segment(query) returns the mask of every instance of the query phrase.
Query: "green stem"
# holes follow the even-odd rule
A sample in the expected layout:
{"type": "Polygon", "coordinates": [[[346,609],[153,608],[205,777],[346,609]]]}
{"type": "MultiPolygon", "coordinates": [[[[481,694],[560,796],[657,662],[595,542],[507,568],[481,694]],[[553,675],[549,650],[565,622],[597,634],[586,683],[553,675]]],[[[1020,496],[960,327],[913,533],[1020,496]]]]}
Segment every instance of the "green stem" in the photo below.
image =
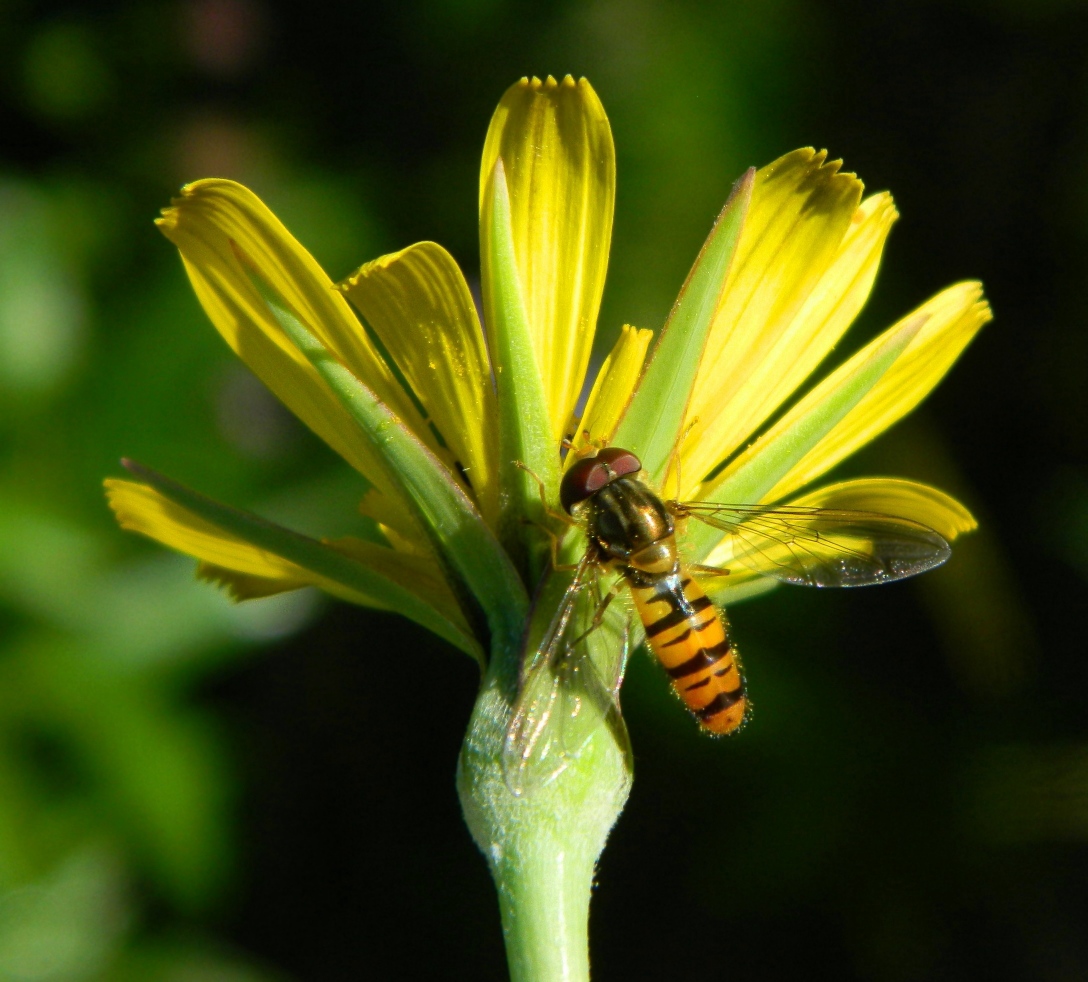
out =
{"type": "Polygon", "coordinates": [[[626,802],[632,780],[627,760],[608,729],[602,725],[567,768],[550,783],[517,797],[507,788],[502,762],[506,731],[514,706],[519,651],[496,651],[476,704],[462,749],[458,773],[458,789],[466,822],[489,864],[497,888],[512,982],[587,982],[589,977],[588,914],[594,869],[608,834],[626,802]]]}
{"type": "Polygon", "coordinates": [[[499,901],[510,972],[511,982],[538,982],[542,980],[570,982],[589,982],[588,925],[589,902],[596,857],[568,854],[561,840],[543,835],[532,844],[536,847],[531,854],[504,857],[498,870],[492,862],[492,871],[499,888],[499,901]]]}

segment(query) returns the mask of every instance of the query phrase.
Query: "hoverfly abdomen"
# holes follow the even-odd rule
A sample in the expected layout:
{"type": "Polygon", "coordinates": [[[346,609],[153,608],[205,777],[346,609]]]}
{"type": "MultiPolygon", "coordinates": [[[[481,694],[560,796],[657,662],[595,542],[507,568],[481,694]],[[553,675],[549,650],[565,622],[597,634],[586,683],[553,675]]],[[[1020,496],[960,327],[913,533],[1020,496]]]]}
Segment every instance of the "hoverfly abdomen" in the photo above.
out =
{"type": "Polygon", "coordinates": [[[744,722],[748,704],[739,665],[728,636],[723,618],[696,581],[681,572],[660,577],[654,585],[631,585],[632,594],[645,629],[647,642],[668,674],[674,689],[705,730],[718,734],[733,732],[744,722]]]}

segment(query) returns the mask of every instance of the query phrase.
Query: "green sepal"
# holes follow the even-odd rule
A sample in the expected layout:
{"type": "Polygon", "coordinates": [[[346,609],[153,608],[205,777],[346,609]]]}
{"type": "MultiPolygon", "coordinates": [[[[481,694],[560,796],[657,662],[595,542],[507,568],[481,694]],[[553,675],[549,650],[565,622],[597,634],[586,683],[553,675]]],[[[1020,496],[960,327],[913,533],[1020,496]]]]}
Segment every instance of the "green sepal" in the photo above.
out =
{"type": "Polygon", "coordinates": [[[544,518],[539,479],[548,501],[558,502],[559,448],[553,444],[546,397],[534,350],[531,329],[525,309],[515,253],[509,194],[502,158],[496,161],[489,199],[485,201],[481,216],[481,231],[484,308],[498,397],[499,439],[500,534],[510,550],[524,565],[533,583],[546,564],[545,544],[537,524],[544,518]]]}
{"type": "MultiPolygon", "coordinates": [[[[874,348],[840,384],[810,406],[785,428],[776,427],[760,438],[746,454],[748,459],[724,480],[700,496],[700,500],[729,504],[749,504],[761,502],[780,480],[846,416],[874,386],[904,351],[928,318],[920,317],[909,322],[874,348]]],[[[722,538],[721,532],[701,523],[691,522],[685,540],[694,558],[703,559],[722,538]]]]}
{"type": "Polygon", "coordinates": [[[371,568],[363,565],[318,540],[286,528],[254,514],[218,502],[134,461],[125,459],[121,462],[126,469],[179,506],[230,534],[328,580],[341,584],[349,590],[363,594],[425,627],[468,654],[483,666],[487,663],[479,641],[454,624],[415,594],[371,568]]]}
{"type": "Polygon", "coordinates": [[[242,263],[285,334],[305,356],[366,435],[386,465],[387,477],[399,491],[433,546],[446,578],[470,621],[479,621],[478,612],[481,607],[493,642],[512,643],[520,636],[529,601],[524,586],[507,554],[472,503],[439,460],[364,383],[349,371],[296,317],[257,275],[248,262],[242,263]]]}
{"type": "Polygon", "coordinates": [[[699,254],[659,337],[636,389],[611,442],[636,453],[654,484],[661,484],[678,439],[699,367],[746,217],[754,183],[755,171],[752,167],[735,185],[699,254]]]}

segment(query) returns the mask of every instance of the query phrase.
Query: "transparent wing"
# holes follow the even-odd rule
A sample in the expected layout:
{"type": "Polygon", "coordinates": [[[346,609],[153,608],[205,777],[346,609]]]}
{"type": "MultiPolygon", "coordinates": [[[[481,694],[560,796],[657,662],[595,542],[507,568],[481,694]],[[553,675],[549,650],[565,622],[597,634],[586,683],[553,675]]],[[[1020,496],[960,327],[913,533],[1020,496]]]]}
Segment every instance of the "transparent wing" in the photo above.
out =
{"type": "Polygon", "coordinates": [[[880,584],[909,577],[941,565],[950,556],[950,547],[940,533],[908,519],[870,512],[799,506],[757,506],[729,505],[701,502],[668,502],[668,508],[678,517],[692,517],[726,533],[733,559],[754,572],[792,584],[820,587],[851,587],[880,584]]]}
{"type": "Polygon", "coordinates": [[[551,782],[583,751],[590,738],[606,727],[624,754],[630,756],[630,744],[619,707],[618,695],[628,655],[630,613],[623,601],[601,592],[599,567],[589,556],[583,560],[538,645],[524,661],[519,694],[506,735],[503,762],[506,781],[513,794],[520,796],[551,782]]]}

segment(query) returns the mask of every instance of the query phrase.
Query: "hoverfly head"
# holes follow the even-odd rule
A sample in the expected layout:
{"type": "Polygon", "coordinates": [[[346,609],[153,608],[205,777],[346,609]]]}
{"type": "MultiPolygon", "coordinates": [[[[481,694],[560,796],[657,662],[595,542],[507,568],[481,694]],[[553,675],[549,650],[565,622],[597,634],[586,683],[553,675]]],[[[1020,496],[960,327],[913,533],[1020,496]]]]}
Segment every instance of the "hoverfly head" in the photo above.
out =
{"type": "Polygon", "coordinates": [[[637,473],[642,467],[640,460],[632,452],[616,447],[601,449],[595,456],[581,459],[571,466],[564,476],[560,488],[560,498],[563,508],[570,514],[575,505],[588,499],[597,491],[621,477],[637,473]]]}

